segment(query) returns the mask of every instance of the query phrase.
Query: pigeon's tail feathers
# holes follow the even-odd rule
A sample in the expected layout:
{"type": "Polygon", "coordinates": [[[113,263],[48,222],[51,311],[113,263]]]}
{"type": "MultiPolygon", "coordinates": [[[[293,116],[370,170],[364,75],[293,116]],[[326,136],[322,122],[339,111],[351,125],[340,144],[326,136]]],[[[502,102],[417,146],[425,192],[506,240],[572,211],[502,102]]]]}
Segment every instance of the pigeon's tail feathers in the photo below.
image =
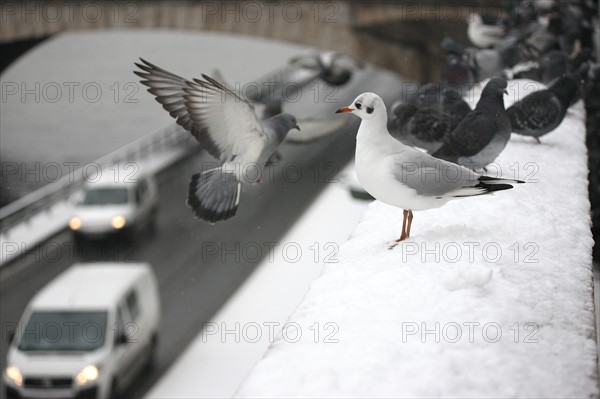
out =
{"type": "Polygon", "coordinates": [[[241,189],[241,184],[234,173],[226,171],[221,167],[194,174],[192,177],[189,184],[187,204],[193,211],[197,218],[213,223],[229,219],[235,215],[238,207],[241,189]]]}

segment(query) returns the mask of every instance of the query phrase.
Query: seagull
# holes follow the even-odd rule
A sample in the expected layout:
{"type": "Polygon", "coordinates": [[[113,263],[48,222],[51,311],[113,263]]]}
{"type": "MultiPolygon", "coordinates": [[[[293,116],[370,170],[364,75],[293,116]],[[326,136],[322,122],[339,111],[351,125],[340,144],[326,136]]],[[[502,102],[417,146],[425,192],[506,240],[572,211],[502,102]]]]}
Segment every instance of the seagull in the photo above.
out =
{"type": "Polygon", "coordinates": [[[510,121],[504,107],[503,94],[507,94],[507,80],[498,76],[489,81],[483,89],[481,97],[474,110],[467,115],[450,134],[446,135],[444,143],[432,156],[474,169],[484,169],[488,164],[492,163],[505,147],[510,138],[511,130],[510,121]]]}
{"type": "Polygon", "coordinates": [[[203,74],[201,79],[187,80],[140,58],[141,63],[134,63],[142,71],[133,71],[142,78],[141,83],[149,87],[148,91],[153,94],[179,125],[189,131],[211,155],[223,162],[222,166],[192,175],[189,185],[187,204],[198,218],[213,223],[231,218],[236,214],[239,202],[242,183],[262,182],[262,175],[256,177],[247,171],[248,165],[260,174],[268,160],[291,129],[299,129],[294,115],[282,113],[262,121],[257,117],[252,103],[242,96],[229,89],[210,77],[203,74]]]}
{"type": "Polygon", "coordinates": [[[577,96],[578,88],[576,83],[570,78],[566,76],[561,78],[547,89],[538,91],[528,95],[508,108],[507,112],[510,119],[513,132],[519,134],[533,137],[540,144],[540,137],[552,131],[559,126],[565,116],[573,97],[577,96]]]}
{"type": "Polygon", "coordinates": [[[511,183],[522,183],[522,181],[498,178],[481,175],[458,165],[435,158],[417,149],[405,145],[394,139],[387,130],[387,109],[381,97],[373,93],[363,93],[356,98],[351,105],[338,109],[335,113],[352,113],[362,119],[358,132],[355,159],[357,177],[361,184],[370,195],[387,204],[404,209],[404,215],[401,235],[389,248],[410,237],[413,215],[413,211],[425,210],[442,206],[452,199],[482,195],[512,188],[511,183]]]}

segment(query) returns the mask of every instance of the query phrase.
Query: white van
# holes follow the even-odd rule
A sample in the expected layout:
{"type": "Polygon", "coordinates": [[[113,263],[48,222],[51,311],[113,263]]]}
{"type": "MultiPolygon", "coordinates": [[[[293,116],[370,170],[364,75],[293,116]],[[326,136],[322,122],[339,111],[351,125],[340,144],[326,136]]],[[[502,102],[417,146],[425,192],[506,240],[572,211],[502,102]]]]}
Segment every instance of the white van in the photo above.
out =
{"type": "Polygon", "coordinates": [[[157,185],[153,176],[139,172],[135,176],[123,169],[105,170],[98,178],[92,179],[86,183],[76,203],[73,214],[68,223],[69,228],[73,232],[76,243],[80,243],[85,239],[101,239],[117,234],[135,234],[154,223],[158,207],[158,194],[157,185]]]}
{"type": "Polygon", "coordinates": [[[93,263],[75,265],[54,279],[32,298],[25,311],[7,354],[7,365],[3,375],[7,398],[112,398],[118,396],[146,366],[151,365],[157,345],[160,316],[160,304],[156,280],[150,265],[141,263],[93,263]]]}

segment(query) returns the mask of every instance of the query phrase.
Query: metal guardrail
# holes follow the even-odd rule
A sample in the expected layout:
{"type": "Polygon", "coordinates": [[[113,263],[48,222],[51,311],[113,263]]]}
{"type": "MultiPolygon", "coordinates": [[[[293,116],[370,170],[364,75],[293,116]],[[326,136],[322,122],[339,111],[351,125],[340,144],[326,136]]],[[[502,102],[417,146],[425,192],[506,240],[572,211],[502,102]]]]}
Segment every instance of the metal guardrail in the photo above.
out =
{"type": "MultiPolygon", "coordinates": [[[[8,237],[11,228],[22,223],[28,223],[33,216],[43,212],[48,212],[52,207],[60,202],[68,200],[82,187],[88,177],[84,175],[83,167],[63,177],[57,181],[44,186],[0,208],[0,234],[8,237]]],[[[172,125],[148,136],[143,137],[93,162],[95,164],[99,165],[102,170],[117,163],[144,159],[158,152],[190,143],[190,135],[179,129],[177,125],[172,125]]]]}

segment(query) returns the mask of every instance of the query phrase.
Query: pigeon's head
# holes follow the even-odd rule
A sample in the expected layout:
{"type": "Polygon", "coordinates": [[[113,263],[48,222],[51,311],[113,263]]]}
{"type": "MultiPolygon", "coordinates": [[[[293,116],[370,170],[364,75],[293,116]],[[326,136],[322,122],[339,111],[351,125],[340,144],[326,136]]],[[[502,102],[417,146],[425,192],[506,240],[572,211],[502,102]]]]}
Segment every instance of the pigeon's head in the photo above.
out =
{"type": "Polygon", "coordinates": [[[442,102],[445,104],[451,104],[459,102],[463,100],[460,91],[457,87],[452,86],[448,86],[443,89],[442,94],[442,102]]]}
{"type": "Polygon", "coordinates": [[[300,132],[300,129],[297,123],[296,117],[294,115],[287,113],[281,113],[278,117],[279,121],[284,128],[285,133],[292,129],[296,129],[300,132]]]}
{"type": "Polygon", "coordinates": [[[491,99],[497,98],[502,99],[504,94],[508,94],[507,89],[506,91],[507,85],[507,80],[502,77],[494,77],[487,83],[483,90],[481,97],[491,99]]]}
{"type": "Polygon", "coordinates": [[[387,119],[387,109],[382,99],[376,94],[367,92],[360,95],[355,99],[351,105],[338,109],[335,113],[352,113],[364,120],[370,120],[383,118],[387,119]]]}

